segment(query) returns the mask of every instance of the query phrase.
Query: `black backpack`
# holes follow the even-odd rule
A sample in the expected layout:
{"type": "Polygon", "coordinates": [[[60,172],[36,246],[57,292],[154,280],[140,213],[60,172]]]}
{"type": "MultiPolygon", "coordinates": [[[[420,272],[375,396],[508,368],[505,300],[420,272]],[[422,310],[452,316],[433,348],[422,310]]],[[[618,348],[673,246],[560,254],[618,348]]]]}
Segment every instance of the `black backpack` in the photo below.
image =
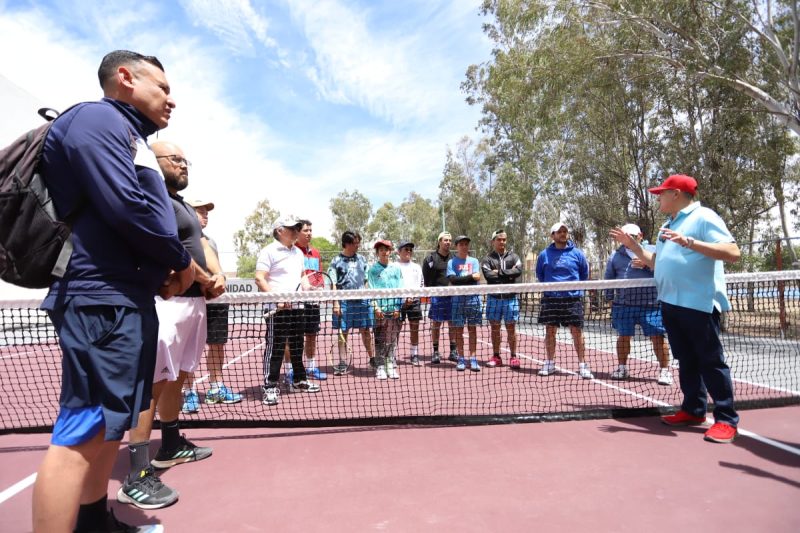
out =
{"type": "Polygon", "coordinates": [[[39,168],[45,140],[54,119],[58,114],[52,110],[40,109],[39,114],[49,122],[27,132],[0,152],[0,278],[9,283],[30,288],[42,288],[50,286],[54,277],[62,277],[69,262],[72,251],[71,225],[79,208],[74,209],[63,221],[59,219],[39,168]]]}

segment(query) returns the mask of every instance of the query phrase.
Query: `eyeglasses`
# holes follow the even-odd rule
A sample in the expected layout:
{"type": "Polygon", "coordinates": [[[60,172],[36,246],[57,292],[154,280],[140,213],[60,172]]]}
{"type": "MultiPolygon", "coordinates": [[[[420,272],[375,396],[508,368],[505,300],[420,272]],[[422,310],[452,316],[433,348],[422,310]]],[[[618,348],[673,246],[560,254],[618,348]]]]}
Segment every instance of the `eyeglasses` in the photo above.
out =
{"type": "Polygon", "coordinates": [[[192,168],[192,163],[188,160],[182,157],[177,155],[172,154],[168,155],[156,156],[156,159],[165,158],[169,159],[172,164],[179,166],[185,164],[187,168],[192,168]]]}

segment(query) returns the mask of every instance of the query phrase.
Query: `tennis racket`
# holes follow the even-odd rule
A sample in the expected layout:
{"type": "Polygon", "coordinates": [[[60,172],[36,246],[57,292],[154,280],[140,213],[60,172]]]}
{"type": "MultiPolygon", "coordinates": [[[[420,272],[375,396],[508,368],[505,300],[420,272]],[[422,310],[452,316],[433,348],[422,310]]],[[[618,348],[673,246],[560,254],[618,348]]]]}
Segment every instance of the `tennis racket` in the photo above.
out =
{"type": "Polygon", "coordinates": [[[305,274],[301,279],[295,291],[309,291],[332,290],[334,289],[334,285],[329,275],[323,272],[316,271],[312,271],[305,274]]]}
{"type": "Polygon", "coordinates": [[[342,328],[341,317],[340,317],[337,340],[332,343],[329,352],[328,362],[332,369],[335,376],[341,376],[348,373],[353,360],[353,352],[350,346],[342,328]]]}

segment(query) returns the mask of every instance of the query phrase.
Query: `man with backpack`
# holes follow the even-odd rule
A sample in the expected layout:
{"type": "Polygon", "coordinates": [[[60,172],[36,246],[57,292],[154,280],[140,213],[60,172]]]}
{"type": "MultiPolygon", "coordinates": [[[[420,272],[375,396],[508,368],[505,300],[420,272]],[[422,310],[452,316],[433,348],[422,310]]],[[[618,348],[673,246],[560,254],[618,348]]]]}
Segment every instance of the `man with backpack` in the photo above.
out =
{"type": "Polygon", "coordinates": [[[154,372],[158,325],[153,296],[159,291],[165,298],[185,291],[195,280],[205,287],[211,281],[196,265],[178,238],[175,215],[155,157],[145,138],[166,127],[175,104],[162,66],[157,58],[128,51],[113,51],[104,57],[97,73],[105,97],[100,101],[76,105],[55,120],[45,140],[40,167],[59,218],[73,213],[71,224],[74,248],[63,276],[54,280],[41,307],[47,311],[58,334],[63,355],[60,406],[50,446],[39,469],[33,495],[33,531],[122,531],[135,530],[119,522],[107,509],[108,483],[124,432],[135,425],[140,411],[149,407],[154,372]]]}

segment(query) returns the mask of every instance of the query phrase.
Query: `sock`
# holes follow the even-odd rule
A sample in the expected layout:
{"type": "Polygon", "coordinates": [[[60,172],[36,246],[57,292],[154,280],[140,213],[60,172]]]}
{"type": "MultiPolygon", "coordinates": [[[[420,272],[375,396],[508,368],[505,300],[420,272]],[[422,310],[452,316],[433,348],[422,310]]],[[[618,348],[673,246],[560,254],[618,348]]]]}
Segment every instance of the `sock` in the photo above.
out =
{"type": "Polygon", "coordinates": [[[131,473],[130,478],[136,478],[142,470],[144,470],[150,467],[149,450],[149,441],[137,443],[132,443],[128,445],[131,473]]]}
{"type": "Polygon", "coordinates": [[[108,515],[107,504],[107,496],[103,496],[102,498],[92,503],[80,505],[75,530],[77,532],[100,531],[105,531],[107,527],[107,519],[108,515]]]}
{"type": "MultiPolygon", "coordinates": [[[[499,352],[495,352],[493,355],[495,356],[493,357],[498,357],[499,359],[500,355],[499,352]]],[[[513,358],[513,353],[512,356],[513,358]]]]}
{"type": "Polygon", "coordinates": [[[306,370],[313,370],[317,368],[316,360],[313,358],[308,358],[305,367],[306,365],[306,370]]]}
{"type": "Polygon", "coordinates": [[[418,346],[416,345],[412,345],[411,348],[411,355],[414,356],[418,355],[418,346]]]}
{"type": "Polygon", "coordinates": [[[439,350],[439,346],[438,342],[434,342],[433,345],[433,350],[434,352],[438,352],[439,350]]]}
{"type": "Polygon", "coordinates": [[[217,391],[223,386],[223,382],[221,381],[217,382],[212,382],[211,384],[211,388],[210,390],[215,392],[217,391]]]}
{"type": "Polygon", "coordinates": [[[162,441],[161,448],[164,450],[174,450],[179,447],[180,443],[179,424],[177,419],[170,421],[162,421],[161,424],[162,441]]]}
{"type": "Polygon", "coordinates": [[[619,364],[619,369],[622,370],[627,370],[627,365],[625,364],[619,364]]]}
{"type": "Polygon", "coordinates": [[[450,342],[450,350],[451,352],[456,351],[456,343],[454,342],[450,342]]]}

